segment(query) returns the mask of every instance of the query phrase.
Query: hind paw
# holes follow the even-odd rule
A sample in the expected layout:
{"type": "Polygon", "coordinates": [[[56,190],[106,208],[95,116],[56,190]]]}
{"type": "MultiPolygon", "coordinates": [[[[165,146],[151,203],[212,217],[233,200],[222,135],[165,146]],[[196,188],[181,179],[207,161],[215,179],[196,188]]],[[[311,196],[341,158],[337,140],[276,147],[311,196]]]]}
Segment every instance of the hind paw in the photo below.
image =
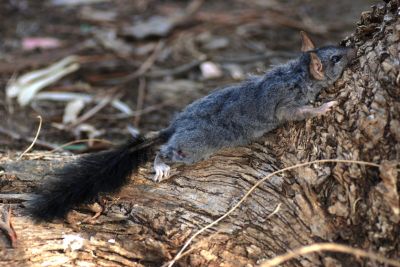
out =
{"type": "Polygon", "coordinates": [[[159,163],[155,165],[154,166],[155,175],[153,177],[153,181],[156,182],[161,182],[161,181],[169,178],[170,174],[170,166],[164,163],[159,163]]]}

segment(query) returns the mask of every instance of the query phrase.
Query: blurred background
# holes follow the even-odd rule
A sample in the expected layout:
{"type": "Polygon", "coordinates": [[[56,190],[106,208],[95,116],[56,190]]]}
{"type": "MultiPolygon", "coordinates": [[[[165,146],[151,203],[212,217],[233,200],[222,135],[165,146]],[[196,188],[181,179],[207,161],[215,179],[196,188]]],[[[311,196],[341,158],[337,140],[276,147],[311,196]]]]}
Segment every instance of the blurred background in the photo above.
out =
{"type": "Polygon", "coordinates": [[[276,0],[184,1],[138,0],[50,0],[46,1],[2,0],[0,4],[0,153],[9,153],[26,148],[33,140],[39,124],[38,115],[42,116],[43,122],[35,149],[54,150],[67,143],[62,150],[79,153],[107,148],[112,143],[121,143],[132,135],[158,130],[166,126],[172,117],[187,104],[215,89],[224,85],[241,81],[250,75],[260,75],[274,65],[282,63],[298,55],[300,48],[299,30],[305,30],[313,39],[317,45],[337,44],[353,31],[362,11],[369,10],[374,1],[366,0],[343,0],[331,1],[309,0],[280,1],[276,0]],[[91,142],[77,141],[90,138],[91,142]]]}

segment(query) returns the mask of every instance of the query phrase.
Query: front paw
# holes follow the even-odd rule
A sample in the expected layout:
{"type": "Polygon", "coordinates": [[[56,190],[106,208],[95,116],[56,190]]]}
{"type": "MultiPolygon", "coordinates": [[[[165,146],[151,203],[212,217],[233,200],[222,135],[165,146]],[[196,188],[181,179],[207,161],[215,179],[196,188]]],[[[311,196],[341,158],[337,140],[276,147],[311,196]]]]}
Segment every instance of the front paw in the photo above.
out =
{"type": "Polygon", "coordinates": [[[331,101],[329,102],[328,102],[324,104],[318,108],[318,114],[320,115],[324,115],[328,112],[331,111],[332,107],[336,106],[339,103],[336,101],[331,101]]]}

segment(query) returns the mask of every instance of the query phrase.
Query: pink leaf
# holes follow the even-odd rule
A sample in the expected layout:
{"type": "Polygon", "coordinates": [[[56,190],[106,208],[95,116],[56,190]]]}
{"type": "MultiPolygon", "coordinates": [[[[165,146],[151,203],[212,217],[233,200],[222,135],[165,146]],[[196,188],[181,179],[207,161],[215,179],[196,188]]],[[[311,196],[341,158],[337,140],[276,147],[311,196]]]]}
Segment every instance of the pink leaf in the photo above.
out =
{"type": "Polygon", "coordinates": [[[38,48],[45,49],[51,49],[56,48],[61,46],[61,41],[55,38],[47,37],[27,37],[22,40],[22,44],[23,50],[33,50],[38,48]]]}

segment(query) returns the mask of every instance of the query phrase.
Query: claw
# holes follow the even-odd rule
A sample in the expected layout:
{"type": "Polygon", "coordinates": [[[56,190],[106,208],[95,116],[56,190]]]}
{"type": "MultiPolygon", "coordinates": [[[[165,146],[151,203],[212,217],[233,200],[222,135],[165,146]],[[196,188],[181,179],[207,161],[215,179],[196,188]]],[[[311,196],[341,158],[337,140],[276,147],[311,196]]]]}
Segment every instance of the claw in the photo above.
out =
{"type": "Polygon", "coordinates": [[[153,181],[156,182],[161,182],[161,181],[166,179],[169,178],[170,174],[170,166],[164,163],[160,163],[155,165],[154,166],[155,174],[153,177],[153,181]]]}
{"type": "Polygon", "coordinates": [[[338,104],[338,101],[329,101],[331,102],[326,102],[328,103],[324,104],[330,107],[332,107],[338,104]]]}
{"type": "Polygon", "coordinates": [[[336,101],[331,101],[329,102],[328,102],[322,105],[319,109],[319,114],[323,115],[330,111],[332,107],[337,105],[339,103],[336,101]]]}

